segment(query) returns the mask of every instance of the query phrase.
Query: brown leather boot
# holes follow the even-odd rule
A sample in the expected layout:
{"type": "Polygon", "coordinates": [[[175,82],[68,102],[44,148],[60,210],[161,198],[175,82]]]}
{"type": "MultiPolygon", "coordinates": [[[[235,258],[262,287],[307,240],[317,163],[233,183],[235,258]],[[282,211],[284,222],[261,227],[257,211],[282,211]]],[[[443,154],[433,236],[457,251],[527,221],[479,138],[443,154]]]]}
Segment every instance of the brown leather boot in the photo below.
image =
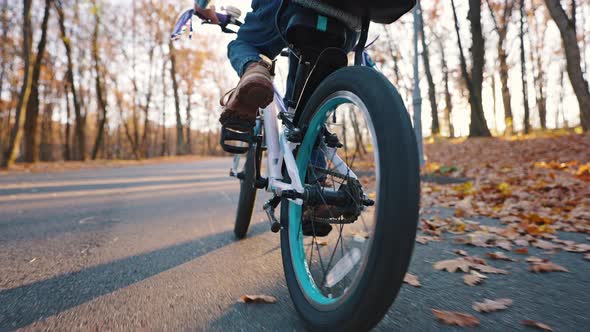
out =
{"type": "Polygon", "coordinates": [[[273,101],[274,90],[270,70],[271,64],[263,60],[250,65],[242,76],[236,88],[230,91],[221,99],[220,103],[223,107],[223,111],[220,117],[220,122],[224,127],[235,130],[245,132],[251,130],[255,123],[258,110],[267,106],[273,101]]]}

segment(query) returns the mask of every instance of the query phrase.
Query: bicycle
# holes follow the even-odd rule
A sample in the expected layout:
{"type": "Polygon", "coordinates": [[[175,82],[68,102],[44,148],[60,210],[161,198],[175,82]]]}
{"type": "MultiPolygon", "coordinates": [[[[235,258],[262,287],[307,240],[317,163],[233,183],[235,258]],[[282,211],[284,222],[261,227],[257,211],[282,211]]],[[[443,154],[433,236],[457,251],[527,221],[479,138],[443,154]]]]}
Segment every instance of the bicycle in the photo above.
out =
{"type": "MultiPolygon", "coordinates": [[[[289,44],[289,50],[282,55],[293,55],[299,59],[293,91],[285,103],[276,89],[273,103],[259,112],[254,129],[248,133],[240,133],[222,128],[221,144],[225,151],[236,154],[229,174],[241,181],[234,233],[239,240],[246,235],[252,214],[257,190],[265,190],[274,196],[263,206],[273,231],[280,234],[282,259],[287,286],[296,309],[311,330],[364,330],[375,326],[391,306],[401,286],[412,255],[418,218],[420,185],[417,146],[409,115],[397,90],[376,68],[365,48],[370,20],[363,17],[359,41],[355,51],[355,64],[349,67],[342,40],[350,28],[346,23],[332,17],[338,14],[333,7],[325,6],[319,10],[311,10],[295,15],[282,36],[289,44]],[[331,229],[325,237],[319,237],[320,230],[331,229]],[[274,212],[280,206],[280,219],[274,212]],[[245,154],[245,162],[241,166],[241,156],[245,154]],[[261,170],[266,159],[266,171],[261,170]]],[[[222,32],[235,33],[227,25],[241,26],[234,11],[233,15],[218,14],[222,32]]],[[[175,33],[191,19],[181,16],[175,33]]]]}

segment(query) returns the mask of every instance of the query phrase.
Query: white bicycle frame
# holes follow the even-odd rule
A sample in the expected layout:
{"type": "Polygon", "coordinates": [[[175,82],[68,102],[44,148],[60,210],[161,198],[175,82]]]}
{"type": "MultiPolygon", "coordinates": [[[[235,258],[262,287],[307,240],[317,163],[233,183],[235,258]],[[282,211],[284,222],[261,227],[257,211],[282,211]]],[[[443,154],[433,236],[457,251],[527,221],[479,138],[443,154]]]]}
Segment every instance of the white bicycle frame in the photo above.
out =
{"type": "MultiPolygon", "coordinates": [[[[277,91],[275,86],[274,101],[270,105],[260,111],[264,129],[264,136],[267,154],[267,166],[266,170],[268,182],[266,189],[267,192],[271,192],[280,197],[283,191],[294,191],[300,194],[304,194],[304,183],[299,175],[300,173],[293,152],[298,144],[290,142],[285,138],[285,134],[288,129],[283,124],[279,130],[278,116],[278,112],[294,113],[293,109],[287,110],[283,102],[283,98],[277,91]],[[287,183],[283,181],[282,169],[283,161],[292,183],[287,183]]],[[[319,148],[327,155],[332,156],[330,160],[338,173],[353,178],[357,178],[354,173],[338,155],[336,149],[328,147],[322,143],[319,148]]],[[[235,155],[231,174],[237,174],[239,171],[239,163],[241,155],[235,155]]],[[[301,205],[302,199],[293,199],[292,202],[301,205]]]]}

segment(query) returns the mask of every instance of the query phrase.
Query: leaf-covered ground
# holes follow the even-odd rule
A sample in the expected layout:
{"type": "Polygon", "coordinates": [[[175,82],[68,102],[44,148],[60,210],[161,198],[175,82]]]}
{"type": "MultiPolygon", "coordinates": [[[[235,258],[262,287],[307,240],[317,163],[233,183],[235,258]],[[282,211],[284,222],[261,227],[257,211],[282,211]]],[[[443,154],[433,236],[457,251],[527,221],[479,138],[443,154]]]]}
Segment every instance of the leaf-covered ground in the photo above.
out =
{"type": "MultiPolygon", "coordinates": [[[[450,243],[455,249],[444,256],[448,259],[432,261],[431,272],[422,272],[427,280],[432,273],[462,274],[463,287],[474,288],[473,295],[482,293],[476,290],[495,280],[503,280],[516,271],[520,274],[575,273],[577,266],[563,266],[552,261],[552,256],[563,262],[562,256],[556,257],[557,253],[567,252],[580,264],[590,264],[590,135],[567,135],[563,136],[504,139],[474,139],[437,142],[425,146],[428,161],[423,170],[422,199],[422,216],[416,241],[418,246],[427,246],[442,242],[450,243]],[[481,217],[496,219],[497,223],[481,222],[481,217]],[[448,208],[451,213],[441,213],[440,208],[448,208]],[[480,255],[473,255],[473,249],[477,248],[480,255]]],[[[433,317],[443,324],[461,326],[476,326],[480,323],[473,313],[510,309],[512,302],[510,298],[486,299],[474,297],[473,311],[460,312],[448,311],[448,308],[433,307],[433,317]]],[[[550,330],[543,322],[533,321],[523,316],[522,321],[514,323],[550,330]]],[[[422,275],[414,272],[407,284],[429,288],[427,281],[420,284],[422,275]]],[[[558,301],[558,299],[547,298],[541,301],[558,301]]],[[[549,282],[546,286],[548,290],[555,286],[549,282]]],[[[486,292],[493,295],[495,287],[486,292]]],[[[590,306],[590,299],[584,304],[590,306]]]]}
{"type": "Polygon", "coordinates": [[[459,177],[469,181],[451,185],[424,182],[422,206],[427,208],[435,205],[455,208],[456,217],[467,217],[471,215],[480,215],[498,218],[508,225],[510,229],[536,236],[544,234],[550,234],[556,230],[590,232],[590,135],[569,135],[563,136],[523,139],[471,139],[460,141],[429,144],[425,147],[428,160],[423,173],[434,176],[459,177]]]}

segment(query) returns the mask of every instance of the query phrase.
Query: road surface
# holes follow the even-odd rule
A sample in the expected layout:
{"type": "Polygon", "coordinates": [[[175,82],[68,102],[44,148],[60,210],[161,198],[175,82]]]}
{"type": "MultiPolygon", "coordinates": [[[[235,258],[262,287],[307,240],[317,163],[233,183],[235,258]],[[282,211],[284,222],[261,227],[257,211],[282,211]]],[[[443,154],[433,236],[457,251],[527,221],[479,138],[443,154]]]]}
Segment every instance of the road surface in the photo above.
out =
{"type": "MultiPolygon", "coordinates": [[[[182,330],[245,331],[278,330],[297,331],[305,329],[291,303],[283,276],[278,235],[271,233],[260,209],[260,198],[248,239],[235,241],[233,235],[233,215],[238,193],[238,184],[227,176],[230,159],[212,159],[203,161],[82,170],[41,174],[9,174],[0,176],[0,331],[17,329],[32,330],[182,330]],[[242,294],[269,294],[278,298],[278,303],[271,305],[248,305],[236,302],[242,294]]],[[[581,254],[557,253],[550,258],[569,269],[571,273],[534,274],[527,271],[524,262],[493,262],[494,266],[510,270],[508,275],[493,275],[482,285],[474,287],[464,285],[460,274],[435,271],[431,265],[436,261],[454,257],[452,250],[460,247],[446,242],[417,245],[410,270],[420,278],[422,288],[404,286],[396,302],[376,330],[410,331],[454,330],[437,322],[431,312],[431,308],[460,311],[473,314],[481,320],[481,331],[507,331],[527,329],[519,323],[527,318],[548,324],[557,331],[587,331],[590,324],[590,261],[584,261],[581,254]],[[514,299],[513,307],[505,311],[479,315],[471,309],[473,302],[504,297],[514,299]]],[[[561,234],[562,238],[585,242],[588,238],[579,234],[561,234]]],[[[485,249],[462,247],[472,254],[485,255],[485,249]]],[[[544,256],[534,248],[530,253],[544,256]]],[[[492,220],[481,220],[494,225],[492,220]]]]}

